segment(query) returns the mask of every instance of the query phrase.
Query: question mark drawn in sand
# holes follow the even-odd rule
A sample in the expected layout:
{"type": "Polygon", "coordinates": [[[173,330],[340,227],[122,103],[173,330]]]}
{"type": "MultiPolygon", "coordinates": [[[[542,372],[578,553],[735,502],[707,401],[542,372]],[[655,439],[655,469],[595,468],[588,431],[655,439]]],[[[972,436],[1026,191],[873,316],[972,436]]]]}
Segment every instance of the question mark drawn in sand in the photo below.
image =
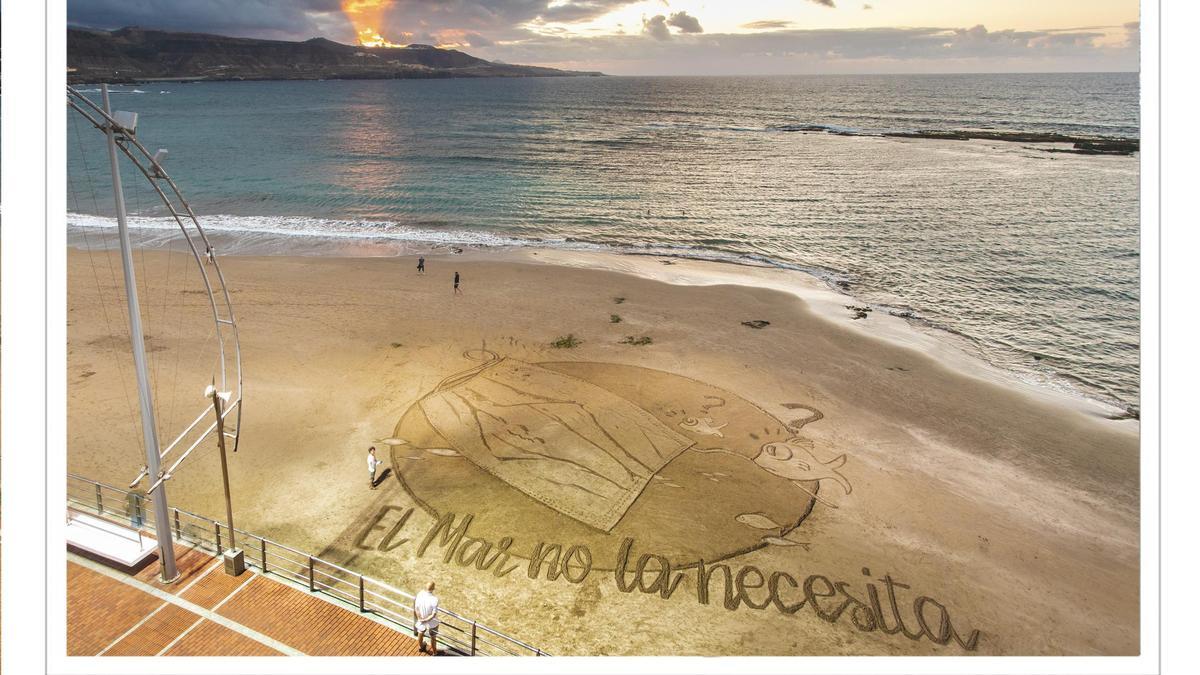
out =
{"type": "MultiPolygon", "coordinates": [[[[710,416],[697,417],[685,416],[678,426],[700,435],[708,435],[720,437],[725,437],[721,430],[729,423],[718,423],[710,416]]],[[[706,394],[703,398],[711,402],[701,406],[701,414],[708,413],[711,409],[726,406],[726,400],[722,397],[706,394]]],[[[679,411],[671,410],[667,412],[667,416],[672,417],[678,412],[682,412],[686,416],[686,410],[679,411]]]]}
{"type": "Polygon", "coordinates": [[[807,410],[812,414],[808,417],[790,422],[785,426],[794,433],[798,433],[802,428],[808,424],[821,420],[825,415],[815,408],[805,404],[795,403],[782,403],[783,407],[790,410],[807,410]]]}
{"type": "Polygon", "coordinates": [[[707,400],[711,399],[719,402],[715,403],[711,403],[701,406],[701,413],[707,413],[710,409],[726,406],[726,400],[722,397],[710,395],[706,395],[703,397],[707,400]]]}

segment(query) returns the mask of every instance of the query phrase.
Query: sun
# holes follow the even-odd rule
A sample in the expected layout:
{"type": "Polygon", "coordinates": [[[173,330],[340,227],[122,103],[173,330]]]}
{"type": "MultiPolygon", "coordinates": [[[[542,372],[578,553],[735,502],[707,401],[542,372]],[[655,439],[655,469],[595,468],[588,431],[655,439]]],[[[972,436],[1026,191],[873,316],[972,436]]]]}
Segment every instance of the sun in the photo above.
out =
{"type": "Polygon", "coordinates": [[[394,4],[394,0],[342,0],[341,8],[354,27],[358,44],[367,47],[402,47],[390,42],[380,34],[378,27],[382,25],[382,19],[387,10],[394,4]]]}

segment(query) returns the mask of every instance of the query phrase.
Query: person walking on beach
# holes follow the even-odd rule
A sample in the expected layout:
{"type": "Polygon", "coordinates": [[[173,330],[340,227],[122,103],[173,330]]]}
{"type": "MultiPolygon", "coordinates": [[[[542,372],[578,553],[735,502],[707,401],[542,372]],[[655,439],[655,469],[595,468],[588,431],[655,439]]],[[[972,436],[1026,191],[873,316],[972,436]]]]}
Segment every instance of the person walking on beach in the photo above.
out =
{"type": "Polygon", "coordinates": [[[417,268],[418,274],[424,274],[425,270],[425,260],[423,256],[418,258],[418,263],[417,268]]]}
{"type": "Polygon", "coordinates": [[[373,490],[377,489],[376,480],[376,474],[378,466],[382,463],[375,455],[376,450],[374,446],[371,446],[368,453],[367,464],[369,473],[370,485],[370,489],[373,490]]]}
{"type": "Polygon", "coordinates": [[[435,585],[434,581],[429,581],[425,589],[419,592],[414,599],[413,607],[414,623],[417,634],[419,650],[424,652],[424,638],[427,633],[430,639],[431,653],[437,656],[437,635],[440,622],[437,616],[439,599],[434,594],[435,585]]]}
{"type": "Polygon", "coordinates": [[[460,288],[460,274],[456,271],[454,275],[453,286],[455,295],[463,294],[460,288]]]}

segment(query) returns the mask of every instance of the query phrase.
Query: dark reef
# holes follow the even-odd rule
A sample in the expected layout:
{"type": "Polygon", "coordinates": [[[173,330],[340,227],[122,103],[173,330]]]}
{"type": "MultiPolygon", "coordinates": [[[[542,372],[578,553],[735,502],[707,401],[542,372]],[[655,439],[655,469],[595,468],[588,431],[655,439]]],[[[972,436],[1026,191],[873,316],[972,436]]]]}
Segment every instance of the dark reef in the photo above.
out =
{"type": "Polygon", "coordinates": [[[987,140],[1039,144],[1071,144],[1071,148],[1038,148],[1046,152],[1097,155],[1131,155],[1139,150],[1140,144],[1138,139],[1078,136],[1049,132],[1029,132],[982,130],[926,130],[869,132],[816,124],[795,124],[772,127],[778,131],[795,132],[821,132],[846,136],[878,136],[904,138],[969,141],[974,140],[987,140]]]}

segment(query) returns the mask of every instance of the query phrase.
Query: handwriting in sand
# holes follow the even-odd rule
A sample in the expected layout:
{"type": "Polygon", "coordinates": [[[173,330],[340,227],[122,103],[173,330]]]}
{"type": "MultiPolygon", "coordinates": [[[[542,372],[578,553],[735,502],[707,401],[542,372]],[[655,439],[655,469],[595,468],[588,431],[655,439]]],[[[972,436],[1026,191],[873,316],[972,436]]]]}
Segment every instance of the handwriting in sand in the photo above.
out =
{"type": "MultiPolygon", "coordinates": [[[[727,564],[704,564],[676,568],[663,556],[645,551],[635,558],[635,540],[624,538],[612,570],[615,587],[622,592],[653,594],[665,599],[672,597],[685,579],[689,579],[699,604],[709,605],[715,587],[726,610],[772,608],[787,616],[808,608],[820,619],[833,624],[846,619],[859,631],[901,635],[915,642],[925,638],[938,645],[956,644],[965,651],[976,651],[982,632],[976,628],[964,635],[954,626],[948,607],[930,596],[916,595],[908,612],[901,611],[901,592],[912,589],[888,573],[874,579],[869,568],[861,568],[862,576],[869,578],[862,590],[818,573],[801,578],[783,571],[766,572],[750,564],[735,569],[727,564]]],[[[502,578],[523,568],[530,579],[554,581],[560,578],[572,584],[582,584],[593,572],[593,554],[587,545],[535,542],[528,556],[511,553],[515,539],[507,536],[493,542],[471,536],[470,527],[476,516],[445,513],[417,540],[401,536],[415,508],[386,505],[377,513],[355,539],[356,548],[389,552],[413,542],[413,554],[421,558],[431,550],[439,550],[444,563],[476,568],[502,578]]]]}

